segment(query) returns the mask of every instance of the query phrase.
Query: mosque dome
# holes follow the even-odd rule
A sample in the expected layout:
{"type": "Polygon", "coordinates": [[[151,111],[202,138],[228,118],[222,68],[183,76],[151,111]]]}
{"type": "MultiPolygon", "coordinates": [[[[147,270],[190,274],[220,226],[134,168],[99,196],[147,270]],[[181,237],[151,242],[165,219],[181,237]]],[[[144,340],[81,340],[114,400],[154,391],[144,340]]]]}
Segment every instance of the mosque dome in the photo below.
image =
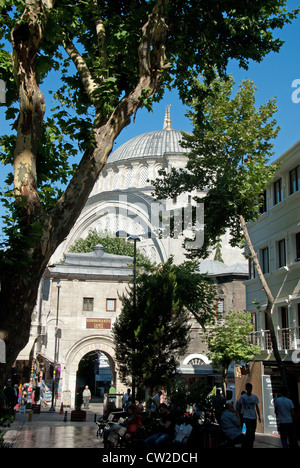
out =
{"type": "Polygon", "coordinates": [[[155,131],[149,132],[135,137],[122,145],[109,156],[108,160],[108,164],[115,163],[122,161],[137,159],[145,159],[153,157],[163,157],[166,153],[171,154],[181,154],[185,151],[180,144],[183,137],[181,131],[170,129],[166,130],[155,131]]]}
{"type": "Polygon", "coordinates": [[[183,139],[182,132],[171,128],[170,111],[169,106],[166,110],[163,129],[161,130],[149,132],[139,135],[126,142],[113,152],[109,157],[107,163],[112,164],[122,161],[130,161],[135,159],[162,158],[165,154],[180,155],[188,150],[180,146],[183,139]]]}

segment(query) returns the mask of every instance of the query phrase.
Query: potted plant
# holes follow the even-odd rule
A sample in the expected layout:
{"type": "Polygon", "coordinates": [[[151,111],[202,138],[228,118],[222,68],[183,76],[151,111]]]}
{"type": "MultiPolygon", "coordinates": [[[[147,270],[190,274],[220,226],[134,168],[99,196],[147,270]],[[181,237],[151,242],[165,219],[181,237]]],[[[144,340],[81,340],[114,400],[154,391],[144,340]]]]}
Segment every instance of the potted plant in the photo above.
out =
{"type": "Polygon", "coordinates": [[[75,394],[75,410],[72,410],[71,413],[71,421],[76,422],[74,421],[81,422],[85,422],[86,420],[86,411],[82,410],[81,409],[81,408],[83,401],[82,391],[79,392],[75,394]]]}

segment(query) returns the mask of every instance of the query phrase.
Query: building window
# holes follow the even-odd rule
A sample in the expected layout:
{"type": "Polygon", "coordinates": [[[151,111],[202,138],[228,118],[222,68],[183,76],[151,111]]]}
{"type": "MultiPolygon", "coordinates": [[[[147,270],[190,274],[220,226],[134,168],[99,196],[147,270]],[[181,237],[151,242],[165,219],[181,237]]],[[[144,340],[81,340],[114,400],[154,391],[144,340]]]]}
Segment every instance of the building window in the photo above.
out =
{"type": "Polygon", "coordinates": [[[248,263],[249,279],[253,279],[256,278],[256,271],[253,260],[251,259],[253,258],[249,258],[248,263]]]}
{"type": "Polygon", "coordinates": [[[290,171],[289,176],[289,191],[290,195],[298,191],[300,187],[300,166],[299,166],[290,171]]]}
{"type": "Polygon", "coordinates": [[[116,299],[114,299],[108,298],[110,299],[106,299],[106,311],[111,312],[115,312],[116,310],[116,299]]]}
{"type": "Polygon", "coordinates": [[[151,263],[155,263],[156,261],[156,251],[155,247],[151,247],[150,252],[150,259],[151,263]]]}
{"type": "Polygon", "coordinates": [[[261,249],[260,253],[261,265],[262,270],[264,274],[269,273],[269,250],[267,246],[266,248],[262,249],[261,249]]]}
{"type": "Polygon", "coordinates": [[[289,323],[288,308],[286,307],[282,307],[280,308],[281,322],[281,333],[282,345],[282,349],[290,349],[290,340],[289,327],[289,323]]]}
{"type": "Polygon", "coordinates": [[[115,172],[113,175],[112,189],[114,189],[112,190],[118,189],[119,181],[119,176],[118,172],[115,172]]]}
{"type": "Polygon", "coordinates": [[[278,248],[278,267],[280,268],[285,266],[286,264],[286,246],[284,238],[283,240],[279,241],[277,246],[278,248]]]}
{"type": "Polygon", "coordinates": [[[148,175],[148,168],[146,167],[142,167],[140,173],[140,187],[145,187],[147,185],[148,175]]]}
{"type": "Polygon", "coordinates": [[[300,261],[300,232],[298,234],[297,232],[295,236],[296,250],[296,261],[300,261]]]}
{"type": "Polygon", "coordinates": [[[93,311],[94,307],[94,298],[83,298],[83,311],[93,311]]]}
{"type": "Polygon", "coordinates": [[[298,340],[300,337],[300,304],[299,302],[297,306],[298,310],[298,340]]]}
{"type": "Polygon", "coordinates": [[[278,179],[278,180],[274,182],[274,206],[282,201],[282,179],[278,179]]]}
{"type": "Polygon", "coordinates": [[[131,186],[132,176],[132,169],[130,169],[132,168],[128,169],[126,173],[125,184],[125,188],[129,188],[131,186]]]}
{"type": "Polygon", "coordinates": [[[262,214],[266,212],[267,212],[267,194],[266,189],[262,194],[260,200],[260,202],[259,213],[262,214]]]}

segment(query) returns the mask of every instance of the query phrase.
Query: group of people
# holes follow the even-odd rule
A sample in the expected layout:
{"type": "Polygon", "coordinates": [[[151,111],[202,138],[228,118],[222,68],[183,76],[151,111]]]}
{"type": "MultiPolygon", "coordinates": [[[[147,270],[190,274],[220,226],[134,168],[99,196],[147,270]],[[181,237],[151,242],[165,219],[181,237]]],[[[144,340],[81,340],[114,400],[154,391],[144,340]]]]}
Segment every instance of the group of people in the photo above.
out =
{"type": "MultiPolygon", "coordinates": [[[[115,447],[120,437],[122,437],[126,439],[137,438],[143,426],[143,405],[140,404],[136,405],[130,404],[127,409],[128,416],[124,421],[120,421],[116,424],[113,424],[110,429],[106,430],[104,434],[104,440],[105,446],[111,448],[115,447]]],[[[145,439],[143,439],[143,445],[148,449],[158,449],[173,440],[175,433],[175,419],[169,408],[165,403],[160,403],[158,409],[158,414],[160,417],[157,423],[157,428],[154,433],[145,439]]]]}
{"type": "MultiPolygon", "coordinates": [[[[243,448],[253,448],[254,445],[257,422],[261,422],[261,417],[258,397],[252,393],[252,384],[247,382],[245,389],[242,393],[240,398],[236,403],[236,410],[232,402],[225,403],[225,400],[220,399],[223,403],[222,411],[218,415],[218,420],[221,430],[232,445],[241,444],[243,448]]],[[[128,418],[124,421],[112,426],[105,436],[107,445],[111,447],[115,446],[119,437],[130,438],[137,435],[139,431],[143,426],[143,406],[131,404],[130,388],[123,398],[123,407],[128,412],[128,418]]],[[[279,427],[280,436],[283,448],[293,447],[298,447],[294,427],[295,410],[293,402],[288,398],[286,389],[282,389],[281,395],[275,399],[274,405],[279,427]]],[[[157,412],[159,416],[157,419],[157,427],[155,432],[144,440],[145,447],[148,449],[159,449],[174,439],[176,424],[175,418],[170,409],[165,403],[158,403],[157,412]]]]}
{"type": "MultiPolygon", "coordinates": [[[[225,403],[225,409],[220,418],[220,425],[221,429],[227,438],[233,445],[240,444],[246,448],[253,448],[257,423],[257,419],[261,423],[261,418],[259,406],[259,400],[257,396],[252,393],[252,383],[247,383],[245,388],[236,404],[236,410],[235,412],[233,403],[225,403]],[[244,424],[246,428],[245,435],[241,430],[244,424]]],[[[297,447],[297,441],[295,436],[294,423],[295,414],[293,401],[288,398],[286,389],[284,388],[279,397],[275,399],[274,405],[279,427],[279,431],[283,448],[292,448],[297,447]]]]}
{"type": "Polygon", "coordinates": [[[106,430],[104,433],[104,442],[106,446],[112,448],[116,446],[118,441],[120,437],[124,437],[128,439],[134,437],[143,426],[143,406],[139,405],[129,404],[126,411],[127,411],[128,417],[124,420],[119,421],[117,424],[113,424],[110,429],[106,430]]]}
{"type": "MultiPolygon", "coordinates": [[[[132,400],[131,390],[129,388],[126,393],[123,395],[122,402],[123,411],[127,413],[128,417],[124,420],[119,420],[117,424],[114,424],[104,432],[104,440],[105,446],[112,448],[115,447],[120,437],[130,440],[134,437],[138,438],[144,423],[144,416],[143,414],[144,408],[142,404],[135,405],[132,400]]],[[[155,432],[146,439],[143,438],[143,444],[148,449],[152,448],[157,449],[169,442],[172,441],[175,435],[175,419],[166,403],[161,402],[165,400],[165,394],[164,390],[160,390],[153,397],[152,402],[155,406],[155,410],[159,418],[157,418],[157,427],[155,432]]],[[[153,408],[151,406],[151,412],[153,412],[153,408]]]]}

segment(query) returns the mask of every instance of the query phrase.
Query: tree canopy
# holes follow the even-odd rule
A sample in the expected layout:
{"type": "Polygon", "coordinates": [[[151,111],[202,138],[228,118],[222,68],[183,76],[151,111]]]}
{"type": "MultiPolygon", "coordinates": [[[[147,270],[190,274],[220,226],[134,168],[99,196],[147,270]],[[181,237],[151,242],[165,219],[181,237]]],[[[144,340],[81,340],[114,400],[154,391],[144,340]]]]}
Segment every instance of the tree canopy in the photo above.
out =
{"type": "Polygon", "coordinates": [[[243,311],[230,311],[222,321],[214,325],[215,326],[206,333],[206,341],[208,345],[208,356],[214,366],[222,370],[223,384],[225,387],[228,367],[232,361],[236,361],[236,363],[244,362],[246,363],[252,360],[260,351],[259,346],[254,345],[249,341],[249,337],[254,330],[252,320],[251,314],[243,311]]]}
{"type": "Polygon", "coordinates": [[[170,174],[164,173],[164,179],[155,183],[157,196],[162,199],[168,196],[173,197],[184,191],[199,190],[206,193],[203,199],[196,195],[196,200],[204,203],[204,241],[201,247],[189,252],[190,257],[207,257],[210,246],[226,231],[230,233],[230,241],[233,246],[242,243],[248,256],[252,261],[267,298],[267,305],[265,312],[267,319],[267,326],[270,332],[274,354],[283,379],[286,383],[285,371],[279,351],[271,312],[274,302],[272,293],[265,278],[257,255],[248,232],[247,223],[256,220],[260,215],[260,208],[264,201],[264,191],[273,179],[277,166],[269,163],[272,155],[273,142],[279,131],[274,115],[276,111],[276,103],[273,99],[256,109],[255,102],[255,85],[248,80],[243,81],[234,97],[232,95],[234,84],[233,78],[227,76],[226,79],[217,78],[208,86],[199,81],[195,82],[195,87],[198,91],[199,97],[193,100],[190,116],[194,125],[193,135],[184,135],[184,145],[191,150],[187,155],[188,161],[184,169],[172,170],[170,174]]]}
{"type": "Polygon", "coordinates": [[[170,174],[164,173],[165,177],[154,183],[158,198],[173,197],[185,191],[199,191],[205,193],[205,197],[195,196],[196,201],[204,203],[204,243],[200,248],[191,253],[191,256],[206,257],[210,246],[215,244],[221,235],[225,234],[227,228],[230,232],[232,245],[238,245],[244,235],[240,221],[241,214],[246,222],[253,221],[259,216],[259,209],[263,200],[263,192],[271,181],[277,166],[268,164],[272,155],[273,142],[279,131],[274,115],[277,109],[275,98],[258,108],[255,104],[255,87],[252,81],[246,80],[241,83],[235,95],[233,95],[235,82],[231,76],[225,79],[217,78],[208,86],[199,81],[195,85],[199,95],[191,104],[190,118],[193,124],[193,134],[183,134],[183,145],[190,150],[187,154],[187,163],[185,168],[179,170],[173,169],[170,174]]]}
{"type": "MultiPolygon", "coordinates": [[[[70,252],[79,253],[83,253],[92,252],[94,247],[98,244],[102,244],[105,248],[105,252],[111,254],[129,256],[134,257],[134,247],[133,243],[127,241],[126,239],[112,236],[109,232],[99,232],[95,229],[88,233],[86,238],[81,238],[77,239],[74,243],[69,249],[70,252]]],[[[136,254],[136,260],[137,266],[149,270],[151,270],[152,265],[150,259],[146,257],[137,249],[136,254]]]]}
{"type": "Polygon", "coordinates": [[[163,265],[158,266],[150,275],[146,273],[138,276],[136,286],[136,306],[134,299],[134,290],[131,288],[129,295],[125,295],[122,299],[123,305],[121,314],[116,320],[113,329],[113,334],[115,343],[116,357],[121,377],[126,383],[132,376],[138,386],[152,388],[156,385],[166,384],[168,380],[174,378],[180,355],[184,354],[190,339],[189,333],[190,327],[189,318],[194,316],[204,324],[212,321],[215,316],[215,296],[213,295],[214,287],[206,288],[201,284],[207,280],[194,272],[194,277],[191,269],[185,264],[177,266],[170,260],[163,265]],[[210,316],[207,310],[201,309],[202,304],[210,303],[210,316]]]}

